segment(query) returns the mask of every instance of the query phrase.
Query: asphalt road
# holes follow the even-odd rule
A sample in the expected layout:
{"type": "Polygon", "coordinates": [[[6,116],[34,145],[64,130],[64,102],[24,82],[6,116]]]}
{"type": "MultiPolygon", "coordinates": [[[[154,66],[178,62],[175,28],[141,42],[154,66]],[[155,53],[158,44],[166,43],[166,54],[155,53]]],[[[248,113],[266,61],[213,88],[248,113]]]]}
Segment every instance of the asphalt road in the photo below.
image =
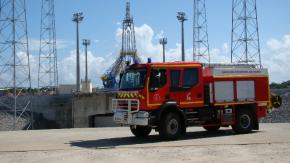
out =
{"type": "Polygon", "coordinates": [[[188,128],[188,134],[179,140],[173,141],[162,141],[158,136],[156,132],[152,132],[149,138],[145,139],[138,139],[132,136],[128,128],[123,127],[115,128],[74,129],[60,130],[19,131],[7,132],[0,132],[0,163],[18,162],[23,162],[27,163],[34,162],[72,163],[91,162],[121,162],[132,163],[165,162],[169,163],[184,162],[242,162],[248,161],[253,162],[290,162],[290,123],[282,124],[260,124],[261,131],[256,131],[250,134],[238,135],[234,134],[229,128],[225,128],[215,133],[209,133],[198,127],[188,128]]]}

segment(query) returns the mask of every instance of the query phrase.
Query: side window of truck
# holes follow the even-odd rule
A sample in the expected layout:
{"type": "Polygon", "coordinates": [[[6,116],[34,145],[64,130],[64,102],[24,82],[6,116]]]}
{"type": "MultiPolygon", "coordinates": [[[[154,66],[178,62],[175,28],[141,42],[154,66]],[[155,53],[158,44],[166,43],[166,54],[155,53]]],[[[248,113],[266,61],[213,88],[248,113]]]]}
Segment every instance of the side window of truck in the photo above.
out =
{"type": "Polygon", "coordinates": [[[180,70],[171,70],[170,73],[171,86],[170,87],[171,89],[175,89],[179,88],[179,84],[180,74],[180,70]]]}
{"type": "Polygon", "coordinates": [[[166,70],[164,69],[152,69],[151,72],[150,76],[150,80],[149,87],[150,85],[150,90],[154,91],[158,89],[159,88],[163,87],[166,83],[166,78],[167,78],[166,74],[166,70]]]}
{"type": "Polygon", "coordinates": [[[198,84],[198,69],[196,68],[190,68],[188,69],[184,69],[183,80],[183,82],[182,87],[185,88],[190,88],[198,84]]]}

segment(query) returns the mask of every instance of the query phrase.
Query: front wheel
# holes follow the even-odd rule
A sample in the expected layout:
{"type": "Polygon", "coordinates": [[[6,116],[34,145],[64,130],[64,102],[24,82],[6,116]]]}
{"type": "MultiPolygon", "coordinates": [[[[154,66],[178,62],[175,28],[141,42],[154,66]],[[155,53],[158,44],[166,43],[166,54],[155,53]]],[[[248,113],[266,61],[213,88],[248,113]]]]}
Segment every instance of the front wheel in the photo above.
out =
{"type": "Polygon", "coordinates": [[[148,126],[135,126],[137,127],[133,126],[130,126],[130,129],[133,134],[134,135],[139,138],[146,137],[149,135],[152,129],[148,126]]]}
{"type": "Polygon", "coordinates": [[[178,114],[174,113],[168,113],[162,117],[159,128],[159,134],[162,138],[170,140],[175,139],[177,139],[182,133],[184,129],[183,129],[180,117],[178,114]]]}
{"type": "Polygon", "coordinates": [[[249,133],[253,130],[254,122],[254,116],[252,111],[251,110],[243,109],[239,109],[238,111],[237,109],[236,124],[232,126],[232,127],[235,132],[240,134],[249,133]]]}

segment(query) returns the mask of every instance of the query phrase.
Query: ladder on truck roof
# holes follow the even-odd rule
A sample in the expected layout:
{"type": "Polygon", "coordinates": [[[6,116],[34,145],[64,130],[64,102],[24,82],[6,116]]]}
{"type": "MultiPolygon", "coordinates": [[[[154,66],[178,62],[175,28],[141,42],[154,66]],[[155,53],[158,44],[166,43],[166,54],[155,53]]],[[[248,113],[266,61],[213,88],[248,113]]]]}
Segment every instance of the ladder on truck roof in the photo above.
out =
{"type": "Polygon", "coordinates": [[[206,68],[250,68],[255,69],[259,68],[259,65],[255,64],[228,64],[212,63],[210,64],[204,63],[203,62],[203,66],[206,68]]]}

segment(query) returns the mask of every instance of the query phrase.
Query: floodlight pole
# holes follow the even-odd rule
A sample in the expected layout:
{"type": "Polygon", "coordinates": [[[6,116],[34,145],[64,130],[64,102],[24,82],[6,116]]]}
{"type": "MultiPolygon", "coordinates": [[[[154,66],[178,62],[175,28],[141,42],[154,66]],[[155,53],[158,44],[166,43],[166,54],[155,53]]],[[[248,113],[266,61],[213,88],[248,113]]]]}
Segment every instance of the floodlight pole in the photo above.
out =
{"type": "Polygon", "coordinates": [[[162,44],[163,50],[163,64],[165,61],[165,46],[167,43],[167,38],[161,38],[160,41],[161,46],[162,44]]]}
{"type": "Polygon", "coordinates": [[[90,40],[86,39],[83,39],[83,44],[85,47],[85,81],[88,82],[88,68],[87,53],[87,48],[90,44],[90,40]]]}
{"type": "Polygon", "coordinates": [[[79,92],[80,92],[80,64],[79,47],[79,23],[83,20],[84,16],[83,18],[83,13],[76,13],[74,14],[73,15],[73,21],[76,22],[76,62],[77,60],[76,65],[76,91],[79,92]]]}
{"type": "Polygon", "coordinates": [[[178,12],[177,14],[177,18],[181,23],[181,33],[182,37],[181,40],[182,38],[181,43],[181,47],[182,57],[182,61],[185,61],[185,55],[184,40],[184,21],[189,20],[186,18],[186,14],[183,12],[178,12]]]}

